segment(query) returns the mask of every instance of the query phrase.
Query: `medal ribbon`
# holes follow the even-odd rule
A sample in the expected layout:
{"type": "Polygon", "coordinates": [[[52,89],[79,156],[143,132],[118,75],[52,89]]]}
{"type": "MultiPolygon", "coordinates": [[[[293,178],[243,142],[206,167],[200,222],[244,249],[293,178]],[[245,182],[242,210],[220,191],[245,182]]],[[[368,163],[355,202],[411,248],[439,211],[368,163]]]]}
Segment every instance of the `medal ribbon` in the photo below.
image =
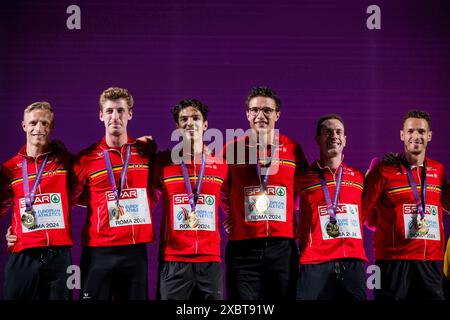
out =
{"type": "Polygon", "coordinates": [[[28,171],[27,162],[27,158],[24,156],[22,159],[22,167],[23,183],[24,195],[25,199],[26,211],[31,211],[34,203],[36,192],[37,187],[40,183],[46,164],[48,160],[48,155],[46,155],[37,172],[35,180],[33,184],[30,193],[29,186],[28,171]]]}
{"type": "Polygon", "coordinates": [[[425,218],[426,196],[427,183],[426,180],[426,160],[424,161],[423,166],[421,177],[421,196],[419,196],[418,189],[412,173],[411,167],[410,166],[406,159],[403,159],[403,164],[406,170],[409,183],[411,187],[417,206],[417,210],[420,215],[421,220],[425,218]]]}
{"type": "Polygon", "coordinates": [[[271,146],[270,149],[271,154],[269,160],[269,166],[266,170],[266,174],[264,175],[261,174],[261,165],[260,167],[259,156],[258,159],[256,166],[258,178],[260,182],[260,192],[265,195],[265,191],[267,186],[269,175],[271,164],[272,166],[273,150],[271,146]]]}
{"type": "Polygon", "coordinates": [[[338,177],[336,181],[336,186],[335,188],[334,199],[332,203],[328,187],[323,173],[321,169],[318,166],[317,168],[323,193],[324,193],[325,198],[330,216],[330,222],[335,223],[336,221],[336,210],[338,203],[339,196],[341,184],[342,183],[343,167],[341,166],[340,165],[338,173],[338,177]]]}
{"type": "Polygon", "coordinates": [[[202,181],[204,174],[206,163],[206,154],[204,151],[202,154],[200,171],[199,172],[197,186],[195,194],[193,192],[189,177],[189,176],[186,164],[183,159],[181,162],[183,176],[185,185],[186,191],[188,195],[188,198],[191,209],[191,211],[195,211],[197,203],[198,197],[199,196],[201,191],[202,181]]]}
{"type": "Polygon", "coordinates": [[[127,172],[131,153],[131,145],[127,144],[125,160],[124,161],[122,170],[120,178],[120,185],[118,190],[117,188],[113,172],[112,165],[110,159],[108,150],[102,150],[104,157],[108,174],[109,179],[112,187],[112,191],[114,194],[116,198],[116,204],[119,205],[119,198],[123,188],[126,177],[127,172]]]}

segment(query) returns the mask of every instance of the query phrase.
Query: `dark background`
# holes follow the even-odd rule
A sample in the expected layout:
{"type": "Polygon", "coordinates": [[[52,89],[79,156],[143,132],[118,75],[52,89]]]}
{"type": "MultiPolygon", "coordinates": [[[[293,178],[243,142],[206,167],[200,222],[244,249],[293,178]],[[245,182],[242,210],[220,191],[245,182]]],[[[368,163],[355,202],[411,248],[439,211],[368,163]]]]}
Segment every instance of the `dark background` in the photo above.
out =
{"type": "MultiPolygon", "coordinates": [[[[209,126],[223,130],[227,128],[248,128],[244,110],[244,100],[250,88],[257,85],[270,86],[278,92],[282,101],[282,115],[278,124],[280,131],[298,141],[303,147],[310,163],[318,156],[318,148],[313,139],[316,122],[321,115],[332,112],[341,114],[345,120],[347,134],[346,163],[365,171],[372,157],[391,151],[402,151],[402,144],[399,138],[403,114],[410,108],[423,108],[432,115],[433,141],[429,144],[428,155],[446,165],[449,177],[450,159],[447,126],[450,119],[450,1],[413,0],[367,1],[362,0],[342,1],[198,1],[103,1],[22,1],[2,0],[0,7],[0,117],[0,162],[14,155],[25,141],[25,135],[21,128],[23,109],[34,101],[46,100],[52,103],[56,113],[55,138],[63,140],[72,152],[77,152],[102,137],[105,128],[98,118],[98,97],[105,88],[115,86],[128,87],[135,99],[134,117],[129,124],[129,132],[134,136],[153,134],[161,150],[171,146],[170,136],[175,124],[168,109],[183,97],[196,97],[210,106],[209,126]],[[371,3],[381,7],[381,30],[367,30],[366,25],[366,9],[371,3]],[[66,9],[71,3],[81,7],[81,30],[68,30],[66,26],[66,9]]],[[[81,208],[73,210],[74,263],[78,264],[80,252],[79,237],[85,214],[81,208]]],[[[2,289],[4,264],[7,258],[3,234],[10,223],[9,213],[0,223],[0,298],[2,289]]],[[[149,296],[154,299],[157,241],[149,246],[150,269],[149,296]]],[[[371,234],[366,232],[366,248],[368,256],[372,257],[371,234]]],[[[155,230],[159,235],[160,205],[154,214],[155,230]]],[[[449,230],[450,220],[446,214],[445,223],[449,230]]]]}

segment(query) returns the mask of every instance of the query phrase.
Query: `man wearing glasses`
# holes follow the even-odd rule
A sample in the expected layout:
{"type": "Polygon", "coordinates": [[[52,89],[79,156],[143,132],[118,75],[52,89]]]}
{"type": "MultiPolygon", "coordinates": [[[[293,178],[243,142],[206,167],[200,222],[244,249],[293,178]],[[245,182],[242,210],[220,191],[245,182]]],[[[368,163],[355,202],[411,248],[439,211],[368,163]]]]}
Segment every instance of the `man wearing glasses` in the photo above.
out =
{"type": "Polygon", "coordinates": [[[225,185],[222,197],[222,207],[228,216],[224,224],[229,236],[225,259],[227,271],[226,285],[228,298],[232,300],[294,299],[297,270],[298,255],[294,237],[294,175],[307,166],[307,162],[300,146],[293,140],[277,132],[275,125],[280,117],[280,99],[274,90],[266,87],[256,87],[251,90],[246,101],[246,114],[251,128],[248,134],[236,139],[224,147],[223,155],[229,165],[228,183],[225,185]]]}

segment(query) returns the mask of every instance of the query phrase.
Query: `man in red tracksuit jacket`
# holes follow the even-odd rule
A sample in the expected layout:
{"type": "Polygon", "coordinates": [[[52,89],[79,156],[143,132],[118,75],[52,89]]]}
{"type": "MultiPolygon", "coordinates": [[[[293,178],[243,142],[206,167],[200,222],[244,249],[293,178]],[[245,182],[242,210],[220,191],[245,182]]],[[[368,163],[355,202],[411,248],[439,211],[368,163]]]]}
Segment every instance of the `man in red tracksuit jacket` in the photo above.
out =
{"type": "Polygon", "coordinates": [[[227,175],[227,166],[222,159],[217,158],[204,146],[203,135],[208,126],[207,118],[208,107],[200,101],[195,99],[184,99],[171,109],[177,128],[181,133],[184,141],[180,144],[183,148],[181,157],[175,152],[166,151],[158,155],[153,166],[152,187],[157,191],[162,192],[163,206],[161,229],[159,274],[157,298],[164,300],[217,300],[223,298],[221,261],[220,252],[220,235],[218,221],[218,207],[221,186],[227,175]]]}
{"type": "Polygon", "coordinates": [[[429,114],[419,110],[411,110],[406,115],[403,122],[403,128],[400,132],[400,137],[404,144],[404,153],[376,164],[368,174],[363,199],[363,210],[364,220],[376,227],[374,242],[376,263],[381,269],[381,288],[375,292],[376,299],[402,300],[407,299],[443,299],[443,294],[441,281],[442,275],[438,262],[443,259],[444,247],[444,238],[441,199],[441,194],[446,181],[444,168],[442,164],[426,156],[426,148],[432,137],[429,114]]]}
{"type": "MultiPolygon", "coordinates": [[[[443,266],[444,275],[443,288],[445,297],[447,300],[450,299],[450,237],[447,242],[444,257],[444,268],[443,266]]],[[[450,213],[450,182],[447,182],[442,195],[442,204],[443,210],[444,210],[448,213],[450,213]]]]}
{"type": "Polygon", "coordinates": [[[74,165],[72,186],[75,201],[87,204],[87,217],[82,233],[82,241],[83,249],[81,261],[82,289],[81,299],[114,299],[118,300],[139,299],[147,299],[147,262],[146,243],[153,241],[153,227],[151,215],[151,199],[148,187],[150,159],[148,155],[142,155],[138,147],[139,143],[127,134],[127,125],[133,114],[133,100],[131,95],[125,88],[109,88],[100,95],[100,119],[105,124],[105,137],[99,142],[79,153],[74,165]]]}
{"type": "Polygon", "coordinates": [[[298,251],[294,238],[294,175],[307,166],[306,159],[300,146],[295,141],[275,131],[275,124],[280,116],[280,100],[272,88],[258,87],[251,90],[247,98],[247,118],[250,124],[250,133],[226,145],[223,152],[229,166],[228,181],[225,185],[222,197],[222,207],[228,216],[225,224],[230,236],[226,249],[227,287],[227,297],[232,300],[294,299],[298,264],[298,251]]]}
{"type": "Polygon", "coordinates": [[[10,233],[14,240],[9,247],[10,254],[5,269],[4,299],[59,300],[68,300],[71,296],[66,283],[68,275],[66,270],[71,264],[71,254],[70,250],[72,244],[69,199],[69,172],[71,165],[72,155],[68,153],[62,145],[50,141],[50,137],[54,124],[54,111],[48,102],[35,102],[25,109],[22,125],[27,137],[26,143],[15,156],[3,163],[0,173],[0,212],[3,217],[12,205],[12,226],[10,233]]]}
{"type": "Polygon", "coordinates": [[[300,264],[299,277],[297,291],[297,298],[301,300],[345,299],[366,300],[364,264],[367,260],[364,250],[361,209],[361,201],[363,189],[364,177],[360,171],[346,165],[343,161],[343,150],[346,145],[346,139],[343,119],[339,115],[331,114],[319,118],[316,130],[316,140],[320,148],[320,159],[314,162],[307,170],[303,171],[295,179],[296,190],[300,196],[299,233],[300,264]]]}

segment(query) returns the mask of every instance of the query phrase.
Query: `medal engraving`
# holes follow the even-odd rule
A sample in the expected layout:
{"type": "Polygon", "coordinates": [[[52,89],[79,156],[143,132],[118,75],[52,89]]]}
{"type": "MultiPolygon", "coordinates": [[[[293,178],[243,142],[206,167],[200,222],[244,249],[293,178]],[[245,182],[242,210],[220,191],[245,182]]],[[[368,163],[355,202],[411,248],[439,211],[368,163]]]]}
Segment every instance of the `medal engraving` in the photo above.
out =
{"type": "Polygon", "coordinates": [[[427,221],[423,218],[417,222],[417,232],[422,236],[427,235],[429,231],[429,225],[427,221]]]}
{"type": "Polygon", "coordinates": [[[24,226],[29,229],[33,228],[36,224],[35,214],[33,210],[29,211],[25,211],[25,212],[21,217],[21,221],[24,226]]]}
{"type": "Polygon", "coordinates": [[[115,220],[119,220],[122,215],[124,214],[122,206],[119,204],[117,204],[113,206],[110,211],[111,217],[115,219],[115,220]]]}
{"type": "Polygon", "coordinates": [[[327,233],[330,237],[335,238],[339,236],[339,227],[336,222],[337,221],[331,222],[331,221],[327,223],[326,227],[326,231],[327,233]]]}
{"type": "Polygon", "coordinates": [[[270,201],[268,197],[264,194],[258,196],[255,204],[255,208],[258,213],[263,213],[267,212],[269,207],[270,201]]]}
{"type": "Polygon", "coordinates": [[[198,222],[198,217],[195,211],[191,211],[188,216],[188,225],[193,229],[197,228],[199,221],[198,222]]]}

